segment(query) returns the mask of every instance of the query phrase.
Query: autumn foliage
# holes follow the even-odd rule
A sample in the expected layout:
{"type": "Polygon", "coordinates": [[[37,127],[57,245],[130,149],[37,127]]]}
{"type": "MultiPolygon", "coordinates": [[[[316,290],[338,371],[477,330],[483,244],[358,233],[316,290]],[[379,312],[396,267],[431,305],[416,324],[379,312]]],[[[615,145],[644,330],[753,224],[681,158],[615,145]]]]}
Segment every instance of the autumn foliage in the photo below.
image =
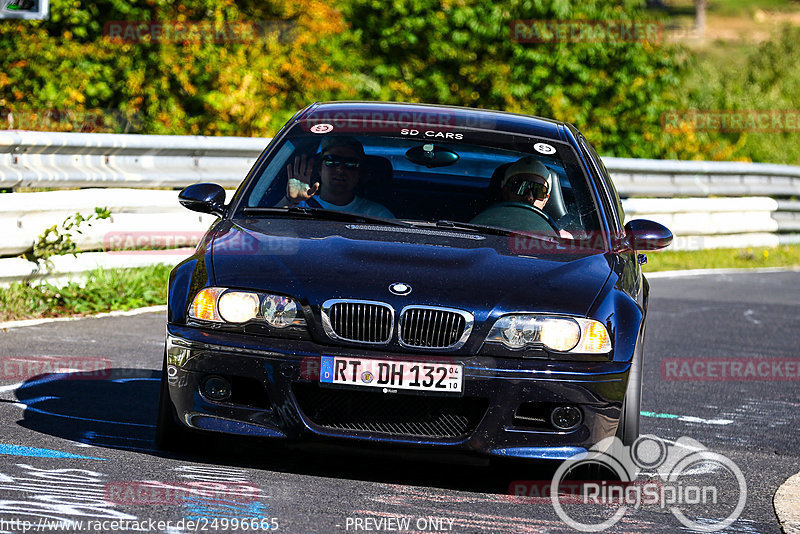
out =
{"type": "Polygon", "coordinates": [[[250,136],[271,136],[298,110],[315,101],[350,99],[410,101],[489,108],[545,116],[571,122],[584,132],[603,154],[634,157],[729,158],[731,143],[697,136],[693,130],[666,132],[660,121],[664,113],[681,107],[681,81],[685,71],[685,51],[661,42],[518,42],[510,34],[514,20],[554,20],[651,21],[655,16],[633,1],[547,2],[475,0],[347,0],[335,4],[322,0],[271,0],[265,1],[199,0],[177,3],[167,0],[51,0],[48,21],[0,21],[0,127],[40,130],[250,136]]]}

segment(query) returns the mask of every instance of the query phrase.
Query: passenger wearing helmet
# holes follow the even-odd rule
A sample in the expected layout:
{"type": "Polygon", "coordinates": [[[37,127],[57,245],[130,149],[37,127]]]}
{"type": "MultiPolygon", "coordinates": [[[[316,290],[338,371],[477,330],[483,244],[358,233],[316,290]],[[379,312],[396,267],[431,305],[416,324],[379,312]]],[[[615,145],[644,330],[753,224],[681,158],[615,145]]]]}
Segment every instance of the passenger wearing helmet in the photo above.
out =
{"type": "MultiPolygon", "coordinates": [[[[503,227],[515,230],[526,231],[538,231],[544,229],[542,223],[551,219],[542,211],[549,200],[554,178],[553,172],[533,156],[526,156],[508,167],[502,179],[500,193],[501,203],[491,207],[474,218],[471,222],[491,226],[503,227]],[[544,215],[524,218],[518,209],[503,210],[502,208],[513,208],[515,204],[521,204],[535,208],[544,215]]],[[[561,228],[558,232],[561,237],[572,238],[571,234],[561,228]]]]}

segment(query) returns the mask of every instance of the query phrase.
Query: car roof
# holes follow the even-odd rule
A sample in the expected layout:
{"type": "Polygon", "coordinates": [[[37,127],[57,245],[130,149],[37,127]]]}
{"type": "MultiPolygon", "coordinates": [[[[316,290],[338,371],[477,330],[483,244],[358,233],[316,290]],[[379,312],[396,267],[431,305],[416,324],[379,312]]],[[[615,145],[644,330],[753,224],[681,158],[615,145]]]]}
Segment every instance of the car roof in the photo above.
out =
{"type": "Polygon", "coordinates": [[[449,128],[465,128],[498,131],[538,136],[570,142],[570,136],[566,134],[566,130],[571,130],[574,136],[577,132],[573,126],[567,123],[545,118],[506,112],[464,107],[393,102],[349,101],[316,102],[299,113],[294,120],[309,120],[317,123],[338,121],[363,122],[366,130],[372,125],[381,125],[384,129],[389,122],[397,122],[410,127],[416,124],[449,128]]]}

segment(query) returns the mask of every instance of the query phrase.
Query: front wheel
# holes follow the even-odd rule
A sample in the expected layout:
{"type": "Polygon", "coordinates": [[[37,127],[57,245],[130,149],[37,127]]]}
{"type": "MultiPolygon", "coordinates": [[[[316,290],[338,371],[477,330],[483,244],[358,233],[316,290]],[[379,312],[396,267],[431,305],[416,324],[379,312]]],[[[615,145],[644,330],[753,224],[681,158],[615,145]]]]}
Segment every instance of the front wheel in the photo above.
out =
{"type": "Polygon", "coordinates": [[[165,353],[160,384],[160,391],[155,436],[155,444],[157,448],[170,451],[182,451],[190,442],[191,432],[179,423],[169,395],[167,376],[166,351],[165,353]]]}
{"type": "Polygon", "coordinates": [[[640,428],[641,395],[642,379],[642,345],[644,340],[644,336],[641,337],[637,345],[637,349],[634,354],[627,387],[623,401],[619,424],[617,430],[616,437],[622,441],[623,445],[630,446],[634,443],[639,436],[640,428]]]}

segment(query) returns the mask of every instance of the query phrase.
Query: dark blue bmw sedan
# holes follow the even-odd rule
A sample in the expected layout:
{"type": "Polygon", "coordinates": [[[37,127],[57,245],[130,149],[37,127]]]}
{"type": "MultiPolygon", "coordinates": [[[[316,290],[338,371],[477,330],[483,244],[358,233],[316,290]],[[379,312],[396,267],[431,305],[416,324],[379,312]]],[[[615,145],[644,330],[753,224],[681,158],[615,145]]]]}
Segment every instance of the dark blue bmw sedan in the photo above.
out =
{"type": "Polygon", "coordinates": [[[186,208],[219,216],[190,257],[178,265],[170,276],[167,334],[157,429],[158,446],[177,449],[208,432],[247,435],[289,441],[320,439],[342,443],[368,442],[506,457],[565,459],[615,434],[628,445],[638,436],[643,353],[648,287],[639,267],[646,257],[638,252],[666,247],[673,237],[663,225],[639,219],[625,223],[621,203],[602,161],[587,140],[570,124],[530,116],[463,108],[392,103],[336,102],[313,104],[293,117],[268,145],[228,204],[221,186],[197,183],[181,191],[180,201],[186,208]]]}

